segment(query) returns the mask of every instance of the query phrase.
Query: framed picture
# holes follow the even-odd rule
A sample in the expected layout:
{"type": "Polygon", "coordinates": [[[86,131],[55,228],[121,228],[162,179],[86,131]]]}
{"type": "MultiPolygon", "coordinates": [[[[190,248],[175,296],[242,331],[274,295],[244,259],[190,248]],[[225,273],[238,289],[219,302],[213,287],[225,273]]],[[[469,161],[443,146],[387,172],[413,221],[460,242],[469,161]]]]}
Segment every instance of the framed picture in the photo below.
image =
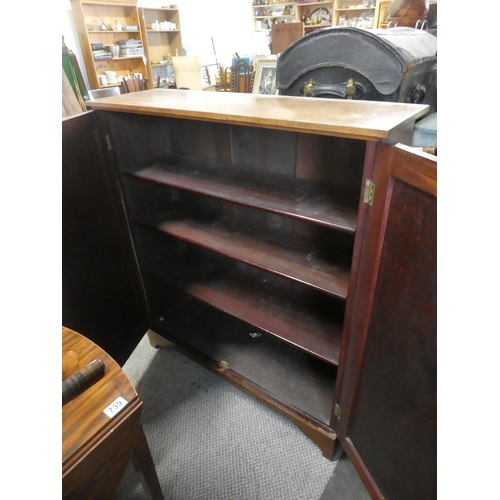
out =
{"type": "Polygon", "coordinates": [[[255,77],[253,86],[252,93],[257,94],[269,94],[274,95],[278,94],[278,89],[276,89],[276,75],[277,59],[271,60],[257,60],[256,65],[255,77]]]}

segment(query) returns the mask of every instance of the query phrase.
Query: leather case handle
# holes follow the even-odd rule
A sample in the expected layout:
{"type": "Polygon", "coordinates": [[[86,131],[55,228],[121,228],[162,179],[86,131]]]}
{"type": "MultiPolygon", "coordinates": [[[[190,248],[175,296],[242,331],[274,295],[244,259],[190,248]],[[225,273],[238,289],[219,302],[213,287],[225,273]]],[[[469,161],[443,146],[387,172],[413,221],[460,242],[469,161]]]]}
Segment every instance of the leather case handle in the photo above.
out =
{"type": "MultiPolygon", "coordinates": [[[[316,97],[320,95],[325,95],[325,94],[340,98],[348,98],[348,82],[339,83],[339,84],[328,83],[324,84],[315,82],[311,79],[308,83],[303,86],[299,91],[302,95],[310,97],[316,97]]],[[[354,82],[354,95],[350,96],[353,98],[359,98],[366,92],[366,88],[359,82],[354,82]]]]}

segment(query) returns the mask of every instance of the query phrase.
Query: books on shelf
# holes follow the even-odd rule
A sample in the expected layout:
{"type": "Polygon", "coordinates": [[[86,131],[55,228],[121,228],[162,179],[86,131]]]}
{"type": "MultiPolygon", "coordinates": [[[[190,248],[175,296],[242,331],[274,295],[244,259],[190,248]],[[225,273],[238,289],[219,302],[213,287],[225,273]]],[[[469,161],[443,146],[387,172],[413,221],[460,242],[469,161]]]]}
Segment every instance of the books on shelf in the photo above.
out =
{"type": "Polygon", "coordinates": [[[112,54],[109,52],[105,50],[93,50],[92,52],[94,60],[105,59],[112,59],[112,54]]]}
{"type": "Polygon", "coordinates": [[[133,39],[127,39],[129,40],[124,40],[117,42],[120,48],[119,53],[120,57],[124,57],[142,55],[144,54],[144,50],[140,41],[133,39]]]}

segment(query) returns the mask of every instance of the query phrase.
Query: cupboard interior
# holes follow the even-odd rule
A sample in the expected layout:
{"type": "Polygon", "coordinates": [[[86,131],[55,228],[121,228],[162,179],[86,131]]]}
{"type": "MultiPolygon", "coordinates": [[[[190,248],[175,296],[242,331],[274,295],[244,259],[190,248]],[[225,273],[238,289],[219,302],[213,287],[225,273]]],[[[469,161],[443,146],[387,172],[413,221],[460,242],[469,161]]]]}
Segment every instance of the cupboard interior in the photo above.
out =
{"type": "Polygon", "coordinates": [[[202,358],[221,364],[278,403],[325,426],[330,426],[354,242],[366,143],[358,140],[194,120],[118,113],[106,113],[121,179],[124,200],[151,315],[151,330],[202,358]]]}

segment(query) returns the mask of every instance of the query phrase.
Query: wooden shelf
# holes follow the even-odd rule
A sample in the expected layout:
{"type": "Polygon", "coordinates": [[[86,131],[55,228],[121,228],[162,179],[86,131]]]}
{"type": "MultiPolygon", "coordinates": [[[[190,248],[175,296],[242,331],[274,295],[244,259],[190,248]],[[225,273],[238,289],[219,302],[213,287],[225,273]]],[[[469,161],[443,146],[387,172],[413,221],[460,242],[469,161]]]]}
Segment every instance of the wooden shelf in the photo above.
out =
{"type": "Polygon", "coordinates": [[[234,317],[246,322],[324,361],[337,366],[339,359],[344,310],[344,303],[322,294],[267,273],[252,271],[250,267],[234,263],[227,259],[193,247],[188,247],[172,238],[165,237],[152,229],[137,226],[136,236],[143,246],[157,249],[143,266],[150,276],[234,317]]]}
{"type": "Polygon", "coordinates": [[[333,25],[329,24],[318,24],[316,25],[305,25],[304,28],[305,30],[312,29],[316,29],[330,27],[333,25]]]}
{"type": "Polygon", "coordinates": [[[135,30],[89,30],[88,33],[91,34],[121,34],[136,33],[140,33],[139,29],[135,30]]]}
{"type": "Polygon", "coordinates": [[[291,406],[298,409],[298,413],[307,414],[325,425],[329,423],[332,410],[332,396],[335,388],[336,368],[282,342],[246,323],[195,300],[187,300],[172,308],[165,307],[165,313],[155,318],[154,331],[163,333],[180,347],[184,346],[189,348],[189,354],[208,367],[220,365],[223,360],[226,368],[225,374],[229,379],[242,377],[259,393],[265,392],[273,396],[274,400],[291,406]],[[250,334],[261,333],[259,337],[250,334]],[[168,318],[165,322],[162,317],[168,318]]]}
{"type": "Polygon", "coordinates": [[[117,84],[112,84],[100,85],[100,88],[109,88],[121,86],[121,83],[115,83],[117,84]]]}
{"type": "Polygon", "coordinates": [[[375,10],[375,7],[371,6],[373,7],[359,7],[343,8],[339,8],[335,10],[338,12],[345,12],[360,11],[371,10],[375,10]]]}
{"type": "Polygon", "coordinates": [[[359,193],[318,184],[312,181],[291,178],[286,176],[220,166],[217,168],[214,164],[172,155],[162,163],[140,170],[133,175],[139,178],[229,201],[235,203],[303,220],[349,233],[354,233],[356,228],[359,193]]]}
{"type": "Polygon", "coordinates": [[[149,29],[145,31],[148,33],[178,33],[181,31],[177,29],[175,30],[149,30],[149,29]]]}
{"type": "Polygon", "coordinates": [[[107,59],[95,59],[95,61],[105,60],[108,61],[118,61],[123,60],[138,59],[142,59],[144,56],[144,54],[138,54],[136,55],[127,56],[119,57],[114,57],[107,59]]]}
{"type": "Polygon", "coordinates": [[[280,17],[295,18],[295,15],[284,15],[280,14],[280,15],[259,16],[254,16],[254,19],[260,19],[275,18],[280,17]]]}
{"type": "Polygon", "coordinates": [[[298,2],[297,5],[302,7],[306,6],[310,6],[327,5],[333,4],[333,0],[329,1],[325,1],[313,2],[298,2]]]}
{"type": "Polygon", "coordinates": [[[268,229],[255,222],[229,216],[217,217],[209,213],[199,214],[198,218],[182,208],[178,210],[173,209],[168,213],[147,218],[135,218],[134,222],[150,228],[154,228],[167,235],[257,268],[304,284],[335,297],[345,300],[347,296],[350,265],[348,253],[345,249],[325,248],[320,245],[314,246],[309,238],[279,230],[268,229]]]}

